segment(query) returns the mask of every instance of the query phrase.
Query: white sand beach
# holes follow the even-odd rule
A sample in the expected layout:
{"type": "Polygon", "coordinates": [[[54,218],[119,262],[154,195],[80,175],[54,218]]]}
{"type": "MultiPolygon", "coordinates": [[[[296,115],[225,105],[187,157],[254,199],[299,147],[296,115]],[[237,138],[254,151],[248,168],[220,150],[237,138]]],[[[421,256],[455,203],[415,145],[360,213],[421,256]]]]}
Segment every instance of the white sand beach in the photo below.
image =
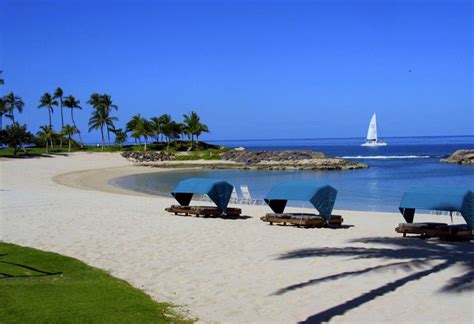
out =
{"type": "MultiPolygon", "coordinates": [[[[111,179],[125,174],[160,171],[152,168],[136,167],[116,153],[76,153],[52,158],[0,159],[0,240],[54,252],[77,258],[93,266],[101,268],[143,290],[158,301],[168,301],[177,305],[192,318],[209,323],[265,322],[293,323],[301,321],[367,322],[474,323],[474,292],[473,288],[474,250],[472,243],[454,243],[403,238],[393,230],[404,219],[396,213],[337,211],[351,227],[342,229],[304,229],[267,225],[258,218],[271,210],[265,206],[243,206],[243,214],[251,218],[234,220],[174,216],[165,212],[164,208],[174,203],[173,199],[137,193],[114,187],[107,182],[111,179]],[[467,285],[455,285],[456,277],[467,285]]],[[[437,215],[417,215],[417,220],[441,221],[437,215]]],[[[464,223],[463,218],[455,217],[455,222],[464,223]]]]}

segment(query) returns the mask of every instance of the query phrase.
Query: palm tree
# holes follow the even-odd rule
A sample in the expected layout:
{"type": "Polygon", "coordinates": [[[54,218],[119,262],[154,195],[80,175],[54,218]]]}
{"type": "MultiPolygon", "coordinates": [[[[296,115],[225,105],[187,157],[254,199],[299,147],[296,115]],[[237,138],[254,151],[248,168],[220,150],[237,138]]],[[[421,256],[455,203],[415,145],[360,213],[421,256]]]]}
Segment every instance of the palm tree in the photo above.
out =
{"type": "MultiPolygon", "coordinates": [[[[4,85],[4,79],[0,77],[0,85],[4,85]]],[[[0,70],[0,75],[4,72],[0,70]]]]}
{"type": "Polygon", "coordinates": [[[14,110],[17,109],[19,113],[22,113],[24,107],[24,103],[21,97],[17,96],[12,92],[11,92],[3,98],[5,104],[5,108],[7,112],[5,116],[11,119],[13,124],[14,122],[15,124],[14,110]]]}
{"type": "Polygon", "coordinates": [[[101,105],[101,95],[97,93],[92,93],[94,94],[91,94],[90,98],[87,102],[87,103],[96,109],[101,105]]]}
{"type": "MultiPolygon", "coordinates": [[[[140,114],[139,114],[132,116],[132,118],[126,125],[126,131],[128,132],[132,132],[136,127],[136,125],[140,123],[142,118],[140,114]]],[[[135,144],[138,140],[139,145],[141,145],[141,135],[139,136],[134,136],[134,134],[132,134],[132,136],[135,140],[135,144]]]]}
{"type": "Polygon", "coordinates": [[[161,121],[159,117],[152,117],[150,120],[151,127],[153,134],[153,136],[156,140],[158,142],[160,141],[159,138],[161,131],[161,125],[162,125],[161,121]]]}
{"type": "Polygon", "coordinates": [[[46,92],[41,96],[40,101],[38,108],[46,108],[48,109],[49,123],[49,127],[53,128],[52,127],[52,121],[51,116],[53,112],[53,106],[58,106],[58,103],[50,93],[46,92]]]}
{"type": "Polygon", "coordinates": [[[144,151],[148,150],[147,149],[147,145],[148,137],[153,134],[153,131],[152,126],[150,122],[144,118],[142,118],[139,114],[134,116],[133,116],[131,121],[127,124],[127,128],[131,130],[132,134],[132,137],[138,139],[141,137],[145,138],[144,139],[144,151]]]}
{"type": "Polygon", "coordinates": [[[184,119],[184,123],[186,132],[191,136],[191,144],[190,149],[194,148],[193,147],[194,137],[195,135],[197,139],[203,132],[209,132],[207,125],[203,124],[200,122],[200,118],[196,112],[195,111],[191,111],[189,115],[183,114],[184,119]]]}
{"type": "Polygon", "coordinates": [[[163,131],[164,135],[167,137],[167,150],[169,150],[169,148],[171,141],[179,138],[179,136],[182,132],[184,125],[176,122],[174,121],[169,122],[171,123],[165,124],[164,123],[163,131]]]}
{"type": "Polygon", "coordinates": [[[115,130],[114,121],[118,121],[118,118],[110,116],[110,110],[116,106],[111,103],[111,99],[108,103],[109,98],[111,97],[107,95],[101,96],[97,94],[93,94],[88,102],[90,104],[94,107],[91,117],[89,121],[89,132],[95,129],[100,129],[101,133],[102,147],[102,152],[104,149],[104,128],[105,126],[108,134],[108,141],[110,146],[110,139],[109,132],[115,130]]]}
{"type": "Polygon", "coordinates": [[[3,117],[7,112],[4,99],[0,97],[0,130],[4,129],[3,128],[2,125],[3,117]]]}
{"type": "Polygon", "coordinates": [[[70,152],[71,150],[72,136],[78,133],[79,133],[79,131],[76,126],[67,124],[63,127],[62,131],[62,135],[66,135],[68,139],[68,151],[70,152]]]}
{"type": "Polygon", "coordinates": [[[80,105],[80,101],[75,99],[75,97],[71,95],[70,95],[64,98],[64,100],[63,105],[64,103],[64,107],[69,108],[71,113],[71,118],[74,128],[75,126],[78,132],[79,138],[81,145],[83,144],[81,133],[75,122],[73,113],[75,109],[82,109],[82,107],[80,105]]]}
{"type": "MultiPolygon", "coordinates": [[[[112,101],[111,96],[107,94],[103,94],[100,98],[100,104],[103,106],[107,113],[109,116],[112,109],[118,110],[118,106],[114,105],[112,101]]],[[[108,146],[110,146],[110,132],[114,132],[115,128],[114,123],[113,125],[113,120],[119,120],[115,117],[109,117],[107,123],[107,130],[108,146]]]]}
{"type": "Polygon", "coordinates": [[[170,123],[171,123],[172,120],[171,115],[167,114],[163,114],[157,119],[159,119],[160,129],[162,137],[162,140],[165,135],[163,134],[163,130],[164,126],[170,123]]]}
{"type": "Polygon", "coordinates": [[[106,130],[108,139],[108,146],[110,146],[110,132],[114,131],[115,127],[113,122],[119,120],[115,117],[110,117],[110,113],[112,109],[118,110],[117,105],[113,104],[113,102],[110,95],[105,94],[101,95],[97,93],[93,93],[90,97],[88,103],[96,109],[101,111],[100,113],[104,119],[104,126],[107,126],[106,130]]]}
{"type": "Polygon", "coordinates": [[[98,108],[92,111],[92,114],[89,120],[88,127],[89,125],[89,132],[90,132],[95,129],[95,130],[100,129],[101,133],[101,140],[102,152],[104,149],[104,126],[105,126],[107,122],[106,121],[105,111],[99,106],[98,108]]]}
{"type": "Polygon", "coordinates": [[[196,137],[197,147],[199,146],[199,136],[203,133],[209,133],[209,130],[207,125],[201,123],[198,128],[197,132],[195,133],[196,137]]]}
{"type": "Polygon", "coordinates": [[[123,142],[124,144],[127,140],[127,133],[120,128],[119,129],[115,129],[115,133],[114,131],[115,137],[115,143],[119,145],[121,150],[122,150],[123,146],[123,142]]]}
{"type": "MultiPolygon", "coordinates": [[[[64,123],[63,110],[63,91],[59,86],[54,92],[54,99],[59,99],[60,110],[61,116],[61,131],[64,127],[64,123]]],[[[60,149],[62,149],[62,142],[63,140],[61,136],[60,143],[60,149]]]]}
{"type": "Polygon", "coordinates": [[[46,153],[49,153],[49,144],[51,140],[52,142],[53,132],[52,127],[48,125],[42,125],[44,126],[40,126],[40,131],[37,132],[37,136],[39,140],[43,142],[45,145],[45,149],[46,153]]]}
{"type": "Polygon", "coordinates": [[[168,114],[164,114],[159,117],[161,126],[161,133],[166,137],[167,141],[167,149],[169,150],[170,143],[171,139],[174,135],[173,134],[176,127],[174,121],[172,121],[171,116],[168,114]]]}

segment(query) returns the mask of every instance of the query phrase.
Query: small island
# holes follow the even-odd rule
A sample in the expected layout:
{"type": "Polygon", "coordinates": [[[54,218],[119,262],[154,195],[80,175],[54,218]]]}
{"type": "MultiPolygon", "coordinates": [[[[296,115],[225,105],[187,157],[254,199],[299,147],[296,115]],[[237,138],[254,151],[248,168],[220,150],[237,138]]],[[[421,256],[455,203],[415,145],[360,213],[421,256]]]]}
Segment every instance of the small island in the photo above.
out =
{"type": "Polygon", "coordinates": [[[268,170],[310,170],[319,171],[360,169],[367,168],[367,164],[359,163],[343,159],[330,157],[321,152],[291,150],[285,151],[258,151],[237,149],[233,150],[222,148],[212,150],[207,152],[208,155],[196,155],[196,153],[182,152],[177,153],[155,152],[123,152],[122,156],[142,166],[162,168],[194,168],[217,169],[268,170]]]}
{"type": "Polygon", "coordinates": [[[458,150],[446,159],[442,159],[441,162],[448,163],[457,164],[470,165],[474,165],[474,150],[468,150],[460,149],[462,150],[458,150]]]}

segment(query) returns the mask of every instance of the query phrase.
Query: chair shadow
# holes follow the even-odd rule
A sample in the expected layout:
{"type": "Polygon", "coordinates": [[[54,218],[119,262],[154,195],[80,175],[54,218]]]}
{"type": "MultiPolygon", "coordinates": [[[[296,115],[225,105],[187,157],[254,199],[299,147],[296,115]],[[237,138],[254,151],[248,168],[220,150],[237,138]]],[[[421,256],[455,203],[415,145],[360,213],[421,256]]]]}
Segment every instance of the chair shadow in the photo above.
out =
{"type": "Polygon", "coordinates": [[[403,270],[408,274],[400,279],[395,280],[374,288],[352,299],[335,306],[312,315],[300,323],[319,323],[328,321],[349,311],[396,290],[407,284],[421,279],[427,276],[456,266],[462,268],[462,274],[447,281],[438,293],[457,293],[474,290],[474,243],[467,242],[426,241],[414,238],[395,238],[374,237],[349,241],[352,243],[361,243],[385,246],[368,248],[362,247],[326,248],[299,249],[282,254],[276,259],[283,260],[329,257],[351,257],[351,260],[360,259],[373,259],[383,261],[393,261],[387,264],[379,265],[353,271],[349,271],[312,279],[307,281],[294,284],[277,290],[273,295],[282,295],[289,292],[325,282],[339,280],[344,278],[391,270],[395,268],[403,270]]]}
{"type": "MultiPolygon", "coordinates": [[[[214,219],[219,219],[235,221],[236,220],[246,220],[251,218],[253,217],[245,215],[242,215],[238,216],[200,216],[196,218],[214,219]]],[[[195,217],[197,216],[193,216],[191,217],[195,217]]]]}
{"type": "Polygon", "coordinates": [[[281,223],[276,223],[272,225],[268,224],[266,225],[271,226],[275,226],[292,228],[299,229],[324,229],[335,230],[348,229],[354,227],[355,227],[355,225],[351,225],[347,224],[348,225],[332,226],[314,226],[310,227],[291,225],[285,225],[281,223]]]}

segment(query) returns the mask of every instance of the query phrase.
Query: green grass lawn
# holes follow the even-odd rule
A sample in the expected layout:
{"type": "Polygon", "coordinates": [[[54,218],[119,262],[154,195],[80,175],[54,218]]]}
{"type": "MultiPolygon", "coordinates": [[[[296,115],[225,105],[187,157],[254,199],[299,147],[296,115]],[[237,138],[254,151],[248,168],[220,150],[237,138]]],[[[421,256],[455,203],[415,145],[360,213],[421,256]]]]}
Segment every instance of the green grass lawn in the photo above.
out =
{"type": "MultiPolygon", "coordinates": [[[[195,149],[186,156],[179,157],[180,160],[195,160],[199,159],[216,160],[220,159],[220,153],[230,150],[226,148],[219,148],[218,146],[200,142],[199,145],[199,149],[195,149]]],[[[26,148],[27,153],[26,154],[21,150],[18,152],[16,158],[28,157],[65,154],[69,153],[67,145],[63,145],[63,149],[59,149],[59,145],[55,145],[54,148],[49,150],[47,154],[44,147],[30,147],[26,148]]],[[[190,145],[188,141],[176,141],[171,143],[171,144],[168,150],[166,143],[150,144],[147,147],[148,151],[186,152],[190,145]]],[[[110,146],[105,146],[103,152],[137,151],[143,151],[143,145],[128,145],[121,147],[112,145],[110,146]]],[[[87,145],[81,148],[77,146],[73,146],[71,152],[102,152],[102,147],[87,145]]],[[[0,148],[0,157],[14,157],[13,148],[0,148]]]]}
{"type": "Polygon", "coordinates": [[[75,259],[56,254],[0,242],[0,323],[191,323],[174,313],[172,305],[154,302],[149,296],[125,282],[111,276],[104,271],[89,266],[75,259]]]}

